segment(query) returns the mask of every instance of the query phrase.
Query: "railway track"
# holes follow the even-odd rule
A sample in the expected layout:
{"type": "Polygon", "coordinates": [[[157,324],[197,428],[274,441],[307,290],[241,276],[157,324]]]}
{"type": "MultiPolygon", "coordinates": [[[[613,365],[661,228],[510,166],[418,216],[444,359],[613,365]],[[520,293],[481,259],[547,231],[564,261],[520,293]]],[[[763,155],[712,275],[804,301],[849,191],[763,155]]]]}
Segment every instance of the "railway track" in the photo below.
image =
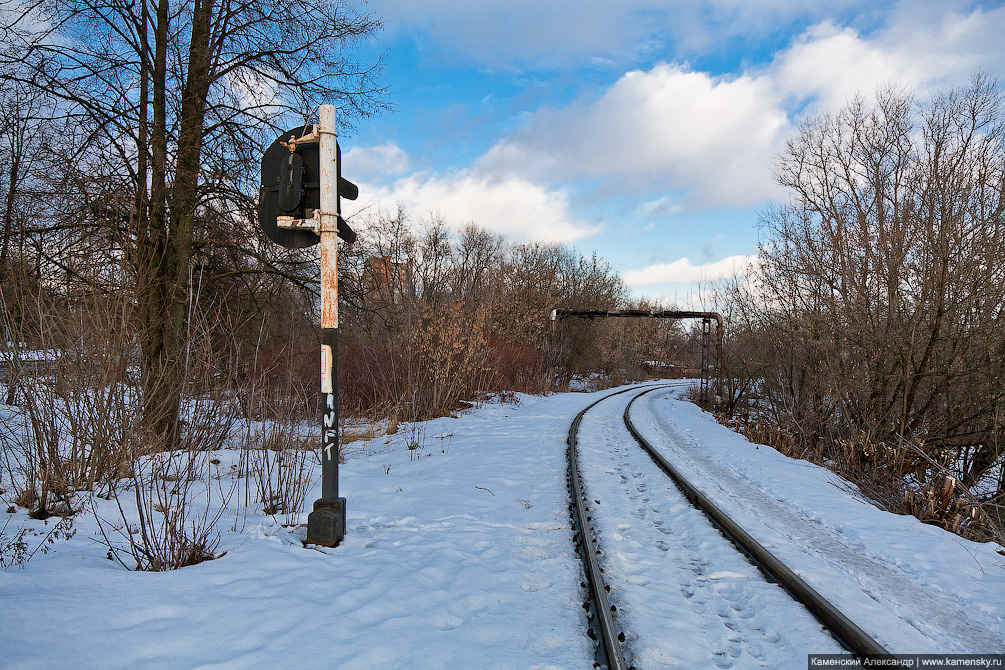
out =
{"type": "MultiPolygon", "coordinates": [[[[781,586],[787,594],[809,612],[843,649],[861,657],[889,656],[889,652],[763,546],[692,484],[642,436],[631,421],[630,410],[633,403],[647,393],[669,387],[665,385],[625,389],[608,395],[586,407],[573,419],[568,436],[568,476],[571,501],[570,509],[579,552],[583,561],[586,588],[589,595],[584,607],[587,611],[590,637],[596,641],[596,667],[623,670],[633,669],[631,641],[640,638],[636,632],[622,626],[617,607],[612,601],[611,585],[605,582],[605,550],[619,551],[618,547],[608,548],[597,540],[593,517],[594,505],[599,506],[601,501],[588,497],[581,472],[577,450],[579,428],[586,414],[597,405],[615,396],[631,392],[636,393],[626,405],[623,414],[624,425],[637,443],[694,508],[701,511],[726,540],[764,575],[767,581],[781,586]]],[[[663,532],[664,519],[651,519],[663,532]]],[[[654,493],[650,490],[644,499],[647,503],[654,493]]],[[[729,623],[730,629],[735,631],[735,623],[729,623]]],[[[645,490],[645,484],[639,484],[640,490],[645,490]]],[[[704,559],[692,557],[691,562],[704,559]]],[[[727,662],[719,667],[730,667],[727,662]]]]}

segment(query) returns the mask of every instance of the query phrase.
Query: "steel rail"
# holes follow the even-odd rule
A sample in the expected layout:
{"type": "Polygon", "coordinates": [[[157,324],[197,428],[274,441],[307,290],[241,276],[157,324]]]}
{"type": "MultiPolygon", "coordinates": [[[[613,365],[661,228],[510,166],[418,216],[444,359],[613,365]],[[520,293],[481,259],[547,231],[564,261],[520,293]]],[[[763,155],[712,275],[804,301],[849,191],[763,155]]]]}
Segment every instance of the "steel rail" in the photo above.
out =
{"type": "Polygon", "coordinates": [[[658,466],[670,477],[689,500],[710,518],[723,534],[763,572],[768,578],[777,582],[796,600],[808,609],[835,637],[847,650],[863,658],[892,658],[892,654],[882,646],[758,542],[693,485],[656,450],[639,432],[629,418],[629,412],[634,401],[657,388],[652,388],[637,394],[627,405],[623,415],[625,424],[629,431],[658,466]]]}
{"type": "Polygon", "coordinates": [[[579,540],[579,549],[590,594],[590,601],[586,604],[594,614],[592,625],[599,629],[593,637],[597,642],[597,665],[605,666],[611,670],[630,670],[623,655],[619,638],[614,621],[613,612],[607,594],[607,586],[603,583],[602,571],[597,557],[599,553],[590,525],[591,518],[588,512],[579,469],[576,449],[578,428],[586,412],[604,400],[640,388],[633,387],[609,394],[590,404],[577,414],[570,427],[567,440],[568,480],[571,500],[570,509],[573,520],[574,531],[579,540]]]}

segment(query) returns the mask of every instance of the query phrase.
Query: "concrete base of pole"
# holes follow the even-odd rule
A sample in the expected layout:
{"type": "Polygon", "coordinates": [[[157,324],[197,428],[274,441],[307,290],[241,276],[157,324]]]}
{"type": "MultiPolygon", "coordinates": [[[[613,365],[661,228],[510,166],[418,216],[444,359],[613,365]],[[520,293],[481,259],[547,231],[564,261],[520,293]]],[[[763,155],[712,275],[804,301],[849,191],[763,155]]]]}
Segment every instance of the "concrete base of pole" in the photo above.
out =
{"type": "Polygon", "coordinates": [[[307,534],[307,543],[329,547],[337,546],[345,536],[346,526],[346,499],[341,497],[332,499],[319,499],[314,502],[313,511],[308,515],[307,534]]]}

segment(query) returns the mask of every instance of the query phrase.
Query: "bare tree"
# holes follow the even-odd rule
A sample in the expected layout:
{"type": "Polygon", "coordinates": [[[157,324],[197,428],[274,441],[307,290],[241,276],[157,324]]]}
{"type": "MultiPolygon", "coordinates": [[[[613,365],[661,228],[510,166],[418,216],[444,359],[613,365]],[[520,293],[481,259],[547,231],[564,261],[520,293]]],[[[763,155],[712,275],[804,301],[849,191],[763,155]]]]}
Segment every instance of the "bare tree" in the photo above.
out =
{"type": "Polygon", "coordinates": [[[236,0],[146,0],[130,3],[89,0],[55,0],[5,11],[2,76],[7,81],[48,91],[59,103],[59,113],[88,131],[77,149],[86,170],[103,165],[109,187],[103,194],[103,212],[113,203],[115,228],[131,276],[125,285],[132,287],[139,311],[141,360],[144,374],[144,416],[149,432],[173,442],[182,382],[179,363],[186,336],[195,261],[203,249],[234,240],[214,240],[207,229],[208,213],[219,212],[236,226],[249,223],[235,215],[243,208],[234,204],[254,189],[246,148],[262,145],[273,128],[295,111],[302,117],[319,102],[336,103],[345,126],[382,106],[382,92],[376,80],[378,66],[361,66],[353,56],[353,45],[379,28],[378,22],[341,0],[299,0],[292,2],[236,0]]]}
{"type": "Polygon", "coordinates": [[[949,91],[921,104],[898,90],[881,91],[873,105],[857,99],[836,114],[821,115],[805,124],[778,161],[778,181],[792,192],[792,202],[765,213],[760,273],[737,318],[761,344],[748,363],[760,369],[767,400],[810,450],[837,440],[859,444],[918,442],[951,467],[964,484],[974,484],[1001,459],[1002,403],[1005,396],[1002,324],[1005,306],[1005,116],[998,84],[978,74],[968,88],[949,91]]]}

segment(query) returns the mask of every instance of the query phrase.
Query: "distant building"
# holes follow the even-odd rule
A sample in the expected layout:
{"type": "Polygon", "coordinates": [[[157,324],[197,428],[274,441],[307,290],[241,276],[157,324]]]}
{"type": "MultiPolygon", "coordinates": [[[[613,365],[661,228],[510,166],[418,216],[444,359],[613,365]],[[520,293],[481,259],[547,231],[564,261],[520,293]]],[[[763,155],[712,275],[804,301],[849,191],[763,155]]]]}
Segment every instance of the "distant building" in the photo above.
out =
{"type": "Polygon", "coordinates": [[[371,257],[366,262],[364,277],[364,290],[367,295],[377,294],[379,302],[395,304],[406,298],[414,297],[415,293],[413,266],[412,261],[400,262],[394,262],[388,257],[371,257]]]}

